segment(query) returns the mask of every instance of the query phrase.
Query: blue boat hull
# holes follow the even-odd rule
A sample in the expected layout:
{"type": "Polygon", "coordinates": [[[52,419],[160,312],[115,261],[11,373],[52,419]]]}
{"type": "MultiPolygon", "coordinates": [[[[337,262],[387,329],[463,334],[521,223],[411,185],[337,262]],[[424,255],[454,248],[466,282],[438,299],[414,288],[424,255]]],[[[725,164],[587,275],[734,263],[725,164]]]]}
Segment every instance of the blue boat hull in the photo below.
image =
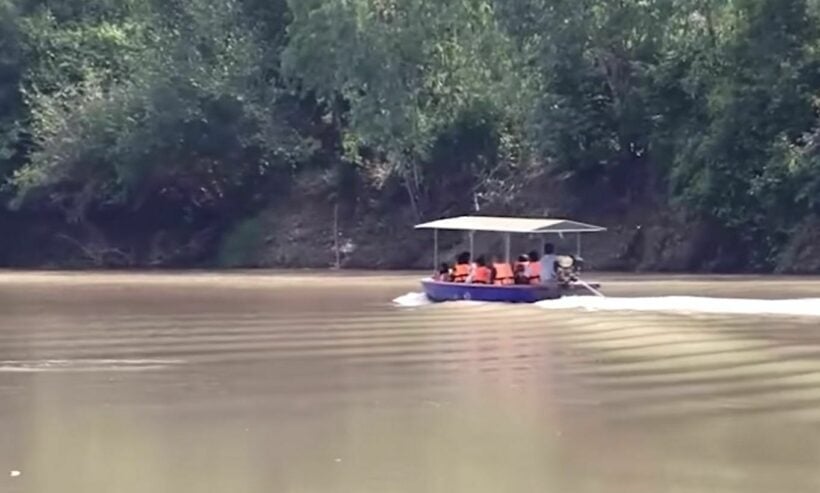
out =
{"type": "Polygon", "coordinates": [[[426,279],[421,281],[425,294],[430,300],[439,302],[465,300],[496,302],[523,303],[533,303],[544,300],[560,298],[562,293],[557,283],[553,285],[515,285],[505,286],[459,283],[441,282],[430,279],[426,279]]]}

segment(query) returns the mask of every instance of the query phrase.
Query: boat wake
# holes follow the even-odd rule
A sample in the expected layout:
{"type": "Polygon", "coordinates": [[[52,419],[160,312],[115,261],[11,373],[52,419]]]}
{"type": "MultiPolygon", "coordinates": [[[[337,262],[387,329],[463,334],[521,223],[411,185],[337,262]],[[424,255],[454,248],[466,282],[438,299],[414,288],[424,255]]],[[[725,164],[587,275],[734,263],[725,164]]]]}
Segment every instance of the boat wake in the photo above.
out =
{"type": "MultiPolygon", "coordinates": [[[[820,298],[780,300],[723,298],[679,296],[624,298],[620,297],[567,296],[560,299],[543,301],[536,303],[539,308],[552,310],[620,311],[665,312],[686,313],[798,316],[820,317],[820,298]]],[[[402,307],[420,307],[434,304],[422,292],[411,292],[393,299],[394,305],[402,307]]],[[[468,305],[484,305],[482,302],[460,301],[454,303],[468,305]]]]}
{"type": "MultiPolygon", "coordinates": [[[[424,293],[420,292],[410,292],[393,299],[393,305],[401,307],[420,307],[434,304],[434,302],[430,301],[424,293]]],[[[460,301],[455,301],[447,302],[448,305],[458,305],[467,306],[474,305],[478,306],[482,305],[486,305],[487,302],[462,300],[460,301]]]]}
{"type": "Polygon", "coordinates": [[[432,303],[427,297],[424,293],[418,292],[410,292],[398,297],[393,300],[394,305],[405,307],[416,307],[429,305],[432,303]]]}
{"type": "Polygon", "coordinates": [[[614,311],[638,311],[721,314],[764,315],[799,316],[820,317],[820,298],[812,299],[773,300],[755,299],[740,299],[678,296],[625,298],[578,296],[570,296],[559,299],[538,302],[537,306],[544,309],[559,310],[614,311]]]}

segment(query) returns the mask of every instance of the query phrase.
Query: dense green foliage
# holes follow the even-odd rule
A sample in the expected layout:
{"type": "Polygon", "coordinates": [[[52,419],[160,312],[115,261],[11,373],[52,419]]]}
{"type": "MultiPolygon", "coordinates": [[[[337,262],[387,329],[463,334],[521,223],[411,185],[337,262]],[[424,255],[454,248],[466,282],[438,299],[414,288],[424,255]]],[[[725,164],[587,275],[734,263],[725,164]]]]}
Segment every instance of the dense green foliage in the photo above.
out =
{"type": "Polygon", "coordinates": [[[378,196],[384,207],[408,207],[416,218],[454,209],[515,201],[517,186],[534,176],[552,176],[599,208],[665,210],[714,226],[738,260],[726,268],[769,269],[804,219],[820,212],[820,135],[817,106],[820,89],[820,4],[815,0],[411,0],[0,0],[0,168],[4,214],[60,215],[68,224],[95,225],[118,231],[125,224],[146,234],[175,229],[237,249],[245,240],[251,219],[277,200],[300,200],[292,194],[303,174],[330,173],[336,197],[378,196]],[[231,230],[238,239],[217,239],[231,230]]]}

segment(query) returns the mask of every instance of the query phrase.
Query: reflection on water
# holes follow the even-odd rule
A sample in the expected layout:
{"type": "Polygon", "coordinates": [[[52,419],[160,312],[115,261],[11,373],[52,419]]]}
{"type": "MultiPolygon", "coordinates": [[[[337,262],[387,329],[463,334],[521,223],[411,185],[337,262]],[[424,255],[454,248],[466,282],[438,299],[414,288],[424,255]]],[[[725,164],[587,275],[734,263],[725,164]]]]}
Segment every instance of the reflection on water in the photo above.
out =
{"type": "MultiPolygon", "coordinates": [[[[417,288],[413,276],[356,275],[332,278],[316,274],[0,274],[0,492],[284,492],[553,491],[580,492],[817,492],[820,486],[816,462],[820,449],[820,329],[817,318],[802,312],[770,315],[683,310],[589,309],[456,303],[401,308],[390,301],[417,288]]],[[[820,281],[812,279],[605,277],[608,293],[618,297],[695,296],[784,300],[820,297],[820,281]]]]}

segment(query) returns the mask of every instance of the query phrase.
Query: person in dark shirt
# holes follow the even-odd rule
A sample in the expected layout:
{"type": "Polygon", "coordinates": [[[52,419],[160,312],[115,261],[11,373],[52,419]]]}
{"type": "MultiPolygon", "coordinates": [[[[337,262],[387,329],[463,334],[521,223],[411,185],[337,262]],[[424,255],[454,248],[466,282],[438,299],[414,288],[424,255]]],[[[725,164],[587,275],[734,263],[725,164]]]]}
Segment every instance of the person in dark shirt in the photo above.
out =
{"type": "Polygon", "coordinates": [[[452,271],[447,263],[442,263],[439,268],[438,272],[436,274],[435,279],[442,282],[452,282],[452,271]]]}

